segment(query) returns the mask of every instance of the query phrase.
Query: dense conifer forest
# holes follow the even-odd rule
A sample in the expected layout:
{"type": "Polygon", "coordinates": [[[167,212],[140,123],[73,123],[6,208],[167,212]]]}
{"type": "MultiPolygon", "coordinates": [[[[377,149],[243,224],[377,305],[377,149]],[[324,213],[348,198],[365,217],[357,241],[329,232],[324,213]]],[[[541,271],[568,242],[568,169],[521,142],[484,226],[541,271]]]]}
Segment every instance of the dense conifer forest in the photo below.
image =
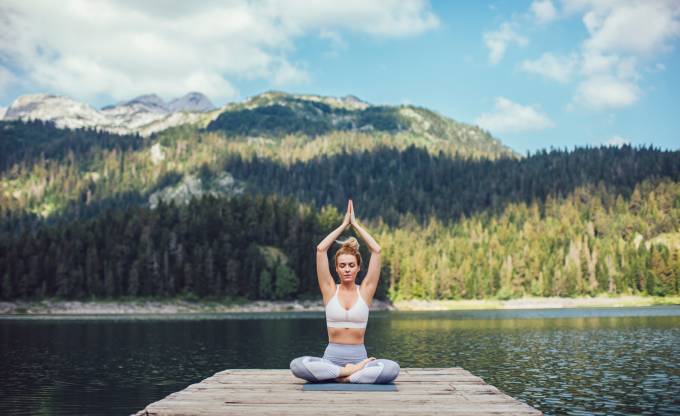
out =
{"type": "Polygon", "coordinates": [[[0,178],[0,297],[4,299],[55,297],[79,299],[137,296],[241,297],[249,299],[318,298],[313,249],[323,237],[340,223],[347,198],[354,198],[357,215],[384,248],[379,298],[410,299],[510,298],[521,296],[575,296],[605,293],[665,295],[680,294],[680,153],[632,146],[544,150],[522,158],[504,156],[489,158],[395,133],[329,133],[313,137],[289,135],[263,140],[187,127],[175,128],[149,138],[113,135],[87,130],[61,130],[43,122],[2,122],[0,128],[3,149],[0,178]],[[179,192],[191,186],[200,188],[183,201],[160,198],[153,209],[149,198],[171,188],[179,192]],[[226,172],[240,188],[223,186],[226,172]]]}

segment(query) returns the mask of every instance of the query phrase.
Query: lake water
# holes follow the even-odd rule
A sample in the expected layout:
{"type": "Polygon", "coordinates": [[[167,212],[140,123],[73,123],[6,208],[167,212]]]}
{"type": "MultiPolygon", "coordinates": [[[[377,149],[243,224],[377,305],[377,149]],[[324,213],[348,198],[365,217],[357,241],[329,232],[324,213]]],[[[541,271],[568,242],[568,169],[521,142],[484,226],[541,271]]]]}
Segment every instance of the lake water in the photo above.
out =
{"type": "MultiPolygon", "coordinates": [[[[371,312],[365,343],[369,355],[395,360],[403,367],[463,367],[512,396],[550,414],[680,414],[680,306],[667,307],[504,311],[400,312],[371,312]]],[[[287,368],[291,359],[303,355],[322,355],[327,342],[323,312],[291,313],[104,316],[0,316],[0,414],[27,415],[127,415],[142,409],[149,404],[227,368],[287,368]]]]}

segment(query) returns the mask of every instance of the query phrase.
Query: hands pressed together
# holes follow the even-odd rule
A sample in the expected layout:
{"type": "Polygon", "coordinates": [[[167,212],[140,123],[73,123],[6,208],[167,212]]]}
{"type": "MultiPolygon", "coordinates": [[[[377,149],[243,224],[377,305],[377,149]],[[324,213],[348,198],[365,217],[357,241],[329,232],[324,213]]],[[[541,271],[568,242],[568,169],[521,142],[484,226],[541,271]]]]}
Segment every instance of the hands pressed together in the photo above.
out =
{"type": "Polygon", "coordinates": [[[345,228],[350,225],[355,226],[357,225],[356,220],[354,213],[352,200],[350,199],[349,198],[347,210],[342,224],[345,228]]]}

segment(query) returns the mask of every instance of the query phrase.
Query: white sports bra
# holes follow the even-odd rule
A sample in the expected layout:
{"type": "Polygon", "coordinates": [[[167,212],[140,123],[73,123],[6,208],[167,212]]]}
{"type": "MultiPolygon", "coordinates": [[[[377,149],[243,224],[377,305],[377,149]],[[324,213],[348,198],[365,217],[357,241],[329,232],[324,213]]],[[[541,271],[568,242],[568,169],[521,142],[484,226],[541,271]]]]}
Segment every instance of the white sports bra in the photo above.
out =
{"type": "Polygon", "coordinates": [[[338,296],[339,285],[336,285],[336,291],[334,295],[328,303],[325,308],[327,327],[350,328],[365,328],[367,324],[369,312],[369,308],[360,293],[359,285],[355,285],[357,288],[358,299],[348,311],[340,304],[338,296]]]}

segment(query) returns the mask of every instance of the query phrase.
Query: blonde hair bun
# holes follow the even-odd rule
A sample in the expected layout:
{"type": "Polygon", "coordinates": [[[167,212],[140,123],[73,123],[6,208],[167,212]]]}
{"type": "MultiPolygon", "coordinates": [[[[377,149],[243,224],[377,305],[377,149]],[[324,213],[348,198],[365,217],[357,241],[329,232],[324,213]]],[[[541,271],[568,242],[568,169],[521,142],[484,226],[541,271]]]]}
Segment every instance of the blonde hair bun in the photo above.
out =
{"type": "Polygon", "coordinates": [[[341,241],[336,240],[336,242],[342,246],[341,248],[343,248],[347,247],[352,249],[356,251],[359,251],[359,242],[355,237],[351,236],[346,239],[347,240],[341,241]]]}
{"type": "Polygon", "coordinates": [[[340,244],[341,246],[337,251],[335,255],[336,265],[338,256],[342,254],[348,254],[353,255],[357,258],[357,263],[360,267],[361,263],[361,255],[359,251],[359,241],[355,237],[351,236],[343,241],[336,240],[336,243],[340,244]]]}

